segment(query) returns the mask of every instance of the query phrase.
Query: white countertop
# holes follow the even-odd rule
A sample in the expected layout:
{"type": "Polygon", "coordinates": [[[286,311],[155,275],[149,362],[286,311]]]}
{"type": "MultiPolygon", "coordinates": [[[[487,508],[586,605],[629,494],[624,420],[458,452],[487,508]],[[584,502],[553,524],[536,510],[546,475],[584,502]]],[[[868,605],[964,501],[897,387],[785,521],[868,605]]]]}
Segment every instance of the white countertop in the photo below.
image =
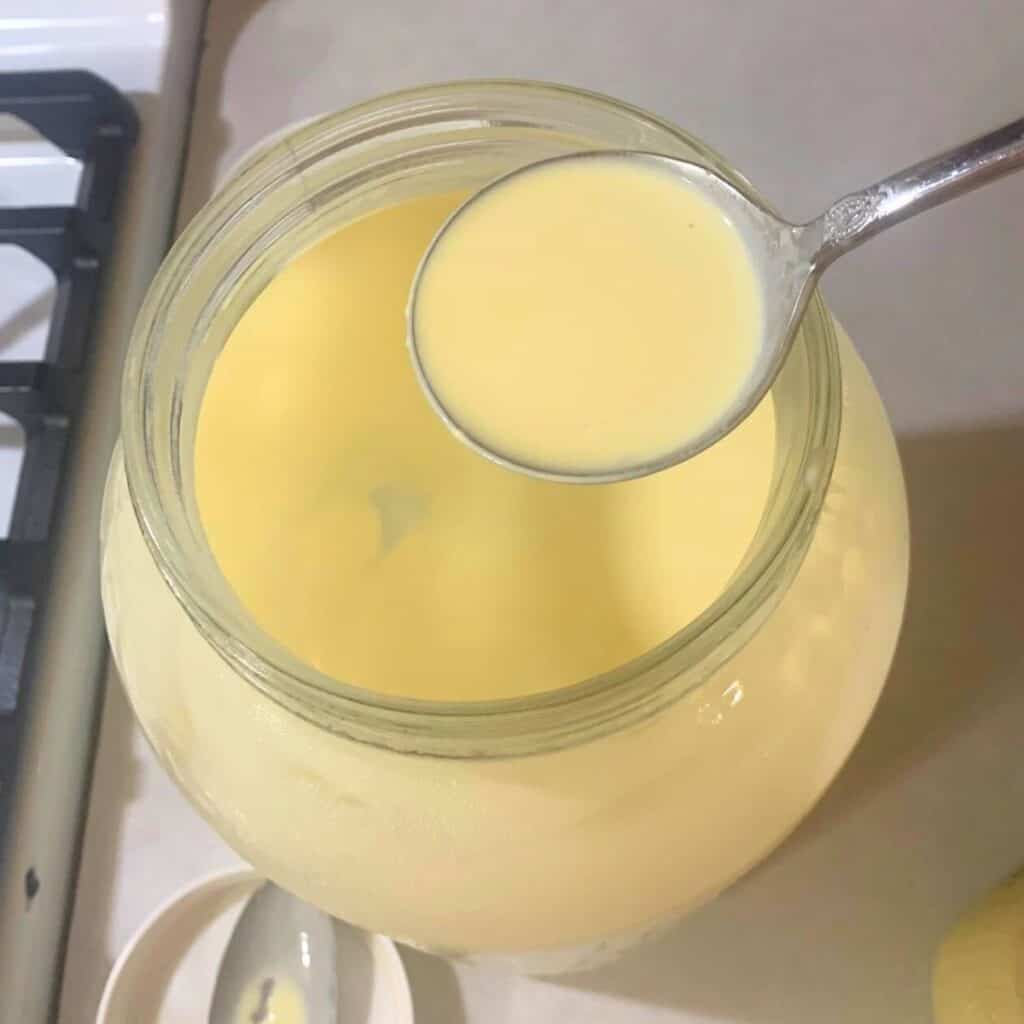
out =
{"type": "MultiPolygon", "coordinates": [[[[767,863],[656,944],[590,976],[555,982],[496,977],[416,954],[407,956],[419,1024],[637,1024],[650,1022],[776,1024],[929,1021],[929,970],[934,947],[959,910],[1024,860],[1024,188],[1022,174],[902,226],[849,257],[829,273],[824,291],[878,380],[900,438],[911,503],[913,558],[909,613],[896,665],[875,717],[847,767],[813,814],[767,863]]],[[[1024,9],[1019,0],[935,0],[930,5],[802,0],[757,4],[605,0],[437,0],[433,3],[305,0],[213,0],[183,199],[183,217],[203,202],[234,160],[262,136],[294,120],[403,86],[456,77],[507,76],[553,79],[609,92],[666,115],[715,145],[793,219],[815,215],[830,199],[905,164],[1024,114],[1024,9]]],[[[60,1022],[88,1024],[109,964],[142,918],[177,886],[236,858],[186,805],[134,730],[121,690],[109,687],[60,1022]]]]}

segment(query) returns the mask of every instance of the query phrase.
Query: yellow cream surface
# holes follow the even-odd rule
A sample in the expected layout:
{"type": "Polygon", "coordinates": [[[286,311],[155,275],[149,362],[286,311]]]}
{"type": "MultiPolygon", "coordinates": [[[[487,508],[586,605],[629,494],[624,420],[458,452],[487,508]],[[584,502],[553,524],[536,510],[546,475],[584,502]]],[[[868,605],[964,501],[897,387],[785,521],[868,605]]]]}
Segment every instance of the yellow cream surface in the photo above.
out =
{"type": "MultiPolygon", "coordinates": [[[[667,639],[713,603],[739,566],[760,523],[773,471],[775,428],[770,398],[729,437],[688,463],[647,479],[607,486],[556,485],[497,468],[454,438],[431,409],[418,384],[405,346],[405,310],[412,279],[431,238],[465,195],[452,193],[408,200],[346,225],[289,263],[246,310],[217,360],[202,404],[195,447],[195,485],[203,526],[221,571],[257,623],[298,656],[337,679],[386,694],[438,700],[497,699],[556,689],[616,667],[667,639]]],[[[634,329],[663,338],[665,326],[649,308],[634,329]]],[[[505,382],[480,378],[489,399],[501,400],[505,382]]],[[[683,366],[674,349],[659,347],[671,372],[683,366]]]]}
{"type": "Polygon", "coordinates": [[[432,249],[418,281],[413,320],[418,354],[433,392],[459,426],[485,447],[520,464],[571,473],[591,472],[655,461],[703,434],[728,412],[750,378],[762,340],[762,290],[744,241],[719,207],[665,169],[619,156],[589,156],[532,167],[486,190],[452,220],[432,249]]]}

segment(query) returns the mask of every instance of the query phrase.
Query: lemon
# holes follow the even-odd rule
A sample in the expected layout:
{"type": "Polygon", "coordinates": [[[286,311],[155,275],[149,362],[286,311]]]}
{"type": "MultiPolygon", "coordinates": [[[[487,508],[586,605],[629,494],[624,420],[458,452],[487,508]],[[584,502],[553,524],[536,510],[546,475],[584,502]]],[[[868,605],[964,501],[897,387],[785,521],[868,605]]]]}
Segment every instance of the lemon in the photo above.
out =
{"type": "Polygon", "coordinates": [[[936,961],[933,978],[933,996],[936,1024],[1024,1024],[1024,870],[988,894],[981,904],[963,916],[941,946],[936,961]]]}

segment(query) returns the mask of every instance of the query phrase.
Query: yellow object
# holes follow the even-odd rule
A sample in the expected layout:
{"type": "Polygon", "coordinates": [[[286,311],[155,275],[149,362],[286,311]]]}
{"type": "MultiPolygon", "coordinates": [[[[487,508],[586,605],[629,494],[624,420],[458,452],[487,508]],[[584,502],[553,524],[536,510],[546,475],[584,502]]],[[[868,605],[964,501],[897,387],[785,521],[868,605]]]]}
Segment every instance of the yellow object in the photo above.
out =
{"type": "Polygon", "coordinates": [[[452,221],[430,253],[418,283],[414,322],[417,350],[433,390],[455,421],[485,447],[523,464],[569,472],[588,472],[654,461],[704,433],[734,404],[752,371],[762,338],[762,291],[743,239],[718,207],[667,170],[611,155],[540,165],[488,189],[452,221]]]}
{"type": "Polygon", "coordinates": [[[254,983],[246,991],[239,1004],[234,1024],[316,1024],[309,1021],[303,996],[296,984],[280,972],[254,983]]]}
{"type": "Polygon", "coordinates": [[[1024,1020],[1024,871],[991,892],[980,905],[963,917],[944,942],[937,957],[933,982],[933,994],[936,1024],[1021,1024],[1024,1020]]]}
{"type": "MultiPolygon", "coordinates": [[[[196,489],[204,530],[225,577],[258,623],[297,655],[335,678],[381,692],[430,699],[498,699],[563,687],[616,667],[662,642],[701,613],[722,591],[744,557],[762,517],[774,464],[774,413],[770,398],[733,434],[696,459],[658,476],[612,486],[584,487],[541,482],[494,466],[452,437],[421,394],[405,345],[405,306],[414,272],[433,235],[465,195],[450,193],[409,200],[353,222],[294,260],[269,284],[238,323],[215,365],[201,409],[195,451],[196,489]]],[[[679,371],[679,356],[657,350],[654,360],[666,359],[666,370],[679,371]]],[[[639,329],[658,334],[654,311],[648,308],[639,329]]],[[[506,384],[491,383],[488,400],[502,399],[506,384]]]]}

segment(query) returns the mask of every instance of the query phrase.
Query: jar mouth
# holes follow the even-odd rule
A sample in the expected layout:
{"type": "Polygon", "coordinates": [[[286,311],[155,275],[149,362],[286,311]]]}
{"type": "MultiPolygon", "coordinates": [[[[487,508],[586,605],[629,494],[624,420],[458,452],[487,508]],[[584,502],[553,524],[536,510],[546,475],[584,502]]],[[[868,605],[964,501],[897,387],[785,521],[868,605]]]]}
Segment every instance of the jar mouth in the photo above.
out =
{"type": "Polygon", "coordinates": [[[159,570],[195,627],[235,672],[274,700],[319,726],[377,746],[445,757],[502,757],[558,749],[641,721],[704,680],[751,637],[780,599],[807,551],[829,482],[838,444],[841,406],[839,357],[830,317],[815,293],[790,357],[774,388],[780,437],[774,481],[762,525],[741,568],[706,611],[655,648],[608,672],[557,690],[503,700],[446,702],[394,697],[336,680],[305,663],[255,625],[221,575],[201,528],[192,480],[194,428],[209,372],[234,323],[268,281],[289,259],[385,193],[399,197],[424,186],[426,172],[458,184],[478,184],[512,166],[537,160],[535,153],[593,148],[646,149],[697,160],[750,188],[716,153],[666,121],[605,96],[547,83],[489,80],[452,83],[403,91],[302,124],[245,159],[222,190],[203,208],[174,244],[147,293],[130,339],[122,395],[122,440],[128,485],[137,520],[159,570]]]}

